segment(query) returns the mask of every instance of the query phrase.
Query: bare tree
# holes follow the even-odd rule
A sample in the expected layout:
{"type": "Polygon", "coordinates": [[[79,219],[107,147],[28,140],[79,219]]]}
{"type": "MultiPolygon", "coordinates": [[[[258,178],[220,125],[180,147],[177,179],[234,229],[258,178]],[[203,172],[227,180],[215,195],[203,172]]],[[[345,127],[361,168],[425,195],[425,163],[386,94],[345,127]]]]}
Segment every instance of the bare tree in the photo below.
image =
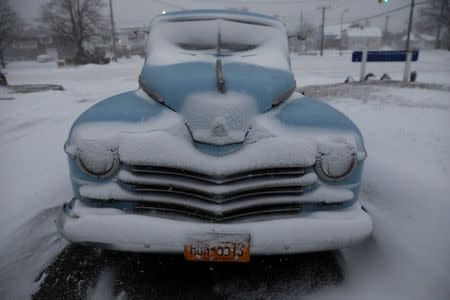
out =
{"type": "Polygon", "coordinates": [[[298,33],[297,35],[298,39],[303,40],[305,40],[311,36],[312,36],[316,28],[314,25],[307,20],[304,20],[299,27],[298,33]]]}
{"type": "Polygon", "coordinates": [[[298,39],[297,47],[297,51],[299,54],[302,50],[302,45],[304,41],[310,38],[314,34],[316,27],[311,23],[307,20],[302,20],[300,24],[299,25],[296,36],[297,40],[298,39]]]}
{"type": "Polygon", "coordinates": [[[75,60],[81,61],[88,56],[84,43],[93,42],[98,39],[107,28],[106,18],[103,14],[104,3],[100,0],[50,0],[48,3],[41,6],[41,16],[39,20],[47,29],[53,40],[57,43],[65,45],[69,45],[75,49],[75,60]]]}
{"type": "Polygon", "coordinates": [[[15,32],[19,30],[22,25],[21,21],[16,14],[10,7],[8,2],[4,0],[0,0],[0,59],[1,67],[5,69],[4,51],[8,45],[15,32]]]}
{"type": "Polygon", "coordinates": [[[447,45],[450,51],[450,0],[432,0],[419,10],[419,19],[416,23],[416,29],[417,31],[436,35],[436,48],[440,48],[441,29],[443,29],[446,34],[447,45]]]}

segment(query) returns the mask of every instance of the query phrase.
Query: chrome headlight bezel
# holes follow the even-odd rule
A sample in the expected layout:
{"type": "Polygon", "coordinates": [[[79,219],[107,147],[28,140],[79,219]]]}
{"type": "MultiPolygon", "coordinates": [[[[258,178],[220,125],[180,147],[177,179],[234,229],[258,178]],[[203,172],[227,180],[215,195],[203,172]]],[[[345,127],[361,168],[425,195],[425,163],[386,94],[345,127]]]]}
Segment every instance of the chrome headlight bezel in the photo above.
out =
{"type": "Polygon", "coordinates": [[[340,180],[342,180],[346,178],[352,173],[356,166],[358,161],[358,156],[356,152],[352,152],[351,154],[351,158],[350,163],[348,169],[340,174],[336,175],[327,174],[323,167],[323,161],[324,157],[328,154],[323,153],[319,153],[314,167],[315,171],[319,178],[325,181],[330,182],[336,182],[340,180]]]}
{"type": "Polygon", "coordinates": [[[78,148],[74,157],[77,162],[77,164],[81,170],[82,170],[87,174],[94,177],[99,178],[108,178],[114,175],[118,170],[120,166],[120,160],[118,152],[116,148],[108,149],[111,153],[110,161],[108,163],[108,167],[102,172],[97,172],[84,161],[83,160],[84,156],[83,155],[83,150],[78,148]]]}

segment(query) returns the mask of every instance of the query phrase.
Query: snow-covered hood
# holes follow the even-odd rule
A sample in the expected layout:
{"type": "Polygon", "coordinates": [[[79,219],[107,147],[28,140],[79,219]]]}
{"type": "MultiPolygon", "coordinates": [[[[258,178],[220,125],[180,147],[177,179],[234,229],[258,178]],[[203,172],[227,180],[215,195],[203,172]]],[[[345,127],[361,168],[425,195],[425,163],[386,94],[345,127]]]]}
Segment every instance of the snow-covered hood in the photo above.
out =
{"type": "MultiPolygon", "coordinates": [[[[185,104],[185,102],[191,95],[199,93],[219,93],[217,86],[217,71],[216,60],[209,62],[189,62],[166,65],[153,65],[146,63],[143,68],[139,78],[139,82],[143,90],[153,98],[176,111],[180,111],[185,104]]],[[[278,103],[280,98],[286,99],[295,89],[295,80],[293,75],[290,71],[286,70],[271,68],[250,64],[233,62],[227,63],[223,61],[221,66],[224,83],[224,87],[223,94],[233,93],[240,93],[253,97],[256,101],[258,112],[264,112],[270,109],[274,103],[278,103]]]]}
{"type": "Polygon", "coordinates": [[[197,93],[187,97],[180,112],[183,116],[187,127],[192,135],[194,141],[206,144],[219,145],[242,143],[245,139],[251,124],[258,112],[256,99],[243,93],[230,92],[225,94],[221,94],[216,92],[206,92],[202,93],[197,93]]]}
{"type": "Polygon", "coordinates": [[[295,87],[295,81],[292,74],[287,71],[240,63],[227,63],[222,66],[222,71],[224,82],[224,91],[219,91],[217,87],[216,65],[208,62],[192,62],[172,65],[157,66],[146,64],[143,69],[140,78],[140,85],[145,92],[158,101],[184,116],[186,125],[188,126],[195,141],[207,144],[220,145],[234,144],[243,142],[254,117],[271,109],[273,105],[287,98],[293,91],[295,87]]]}
{"type": "MultiPolygon", "coordinates": [[[[315,162],[318,153],[334,147],[353,149],[362,155],[361,160],[365,152],[362,137],[355,125],[342,114],[325,103],[295,94],[283,104],[267,113],[255,115],[251,122],[235,122],[243,128],[249,128],[244,137],[244,141],[236,147],[229,145],[208,145],[207,149],[199,147],[199,143],[193,142],[192,134],[186,125],[186,115],[190,116],[188,120],[195,120],[195,112],[176,113],[149,98],[141,90],[115,96],[99,103],[80,116],[73,126],[67,144],[69,153],[75,154],[79,147],[89,147],[100,144],[109,149],[118,149],[120,160],[128,164],[158,165],[175,166],[190,169],[195,169],[207,173],[214,172],[218,173],[257,166],[312,166],[315,162]],[[223,157],[217,161],[217,156],[223,157]]],[[[202,106],[206,95],[199,94],[192,98],[190,107],[202,106]]],[[[252,98],[240,99],[249,106],[245,116],[252,115],[252,98]]],[[[202,124],[191,124],[191,128],[198,128],[199,139],[208,136],[209,132],[202,136],[202,124]]],[[[231,136],[239,134],[230,129],[231,136]]],[[[220,116],[212,120],[219,123],[220,116]]],[[[210,111],[215,111],[213,106],[210,111]]]]}

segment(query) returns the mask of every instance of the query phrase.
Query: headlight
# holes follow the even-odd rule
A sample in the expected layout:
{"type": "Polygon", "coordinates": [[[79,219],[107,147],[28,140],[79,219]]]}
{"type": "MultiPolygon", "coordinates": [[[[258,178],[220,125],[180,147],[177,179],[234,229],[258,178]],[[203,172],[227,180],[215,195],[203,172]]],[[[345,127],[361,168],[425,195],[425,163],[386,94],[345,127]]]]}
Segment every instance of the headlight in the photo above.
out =
{"type": "Polygon", "coordinates": [[[348,151],[349,148],[345,149],[336,148],[329,151],[325,153],[321,153],[316,162],[315,169],[318,176],[322,179],[328,181],[336,181],[344,178],[351,173],[356,164],[357,160],[357,156],[355,151],[348,151]]]}
{"type": "Polygon", "coordinates": [[[80,167],[89,175],[101,178],[105,178],[110,176],[114,174],[117,170],[119,166],[119,157],[117,151],[117,149],[105,147],[104,145],[94,143],[90,143],[78,149],[76,156],[77,161],[80,167]]]}

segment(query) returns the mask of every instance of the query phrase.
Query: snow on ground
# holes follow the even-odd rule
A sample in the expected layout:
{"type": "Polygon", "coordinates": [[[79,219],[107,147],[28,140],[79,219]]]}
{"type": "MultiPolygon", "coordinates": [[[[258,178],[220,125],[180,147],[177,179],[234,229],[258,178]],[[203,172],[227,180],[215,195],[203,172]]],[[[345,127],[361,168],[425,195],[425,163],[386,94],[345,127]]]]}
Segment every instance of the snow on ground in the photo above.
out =
{"type": "Polygon", "coordinates": [[[65,242],[58,235],[53,222],[55,211],[54,207],[71,198],[71,187],[65,154],[62,149],[72,122],[83,111],[103,98],[123,91],[138,88],[136,77],[142,65],[142,59],[135,58],[130,60],[105,66],[86,65],[88,66],[58,69],[55,63],[40,64],[32,62],[23,62],[11,63],[6,70],[9,84],[42,83],[54,83],[63,85],[66,90],[24,94],[7,94],[5,89],[0,90],[0,98],[15,97],[15,100],[0,100],[0,153],[1,157],[0,182],[1,197],[0,202],[0,264],[0,295],[6,299],[20,299],[29,294],[31,290],[18,287],[30,286],[36,276],[51,259],[65,246],[65,242]],[[47,226],[43,229],[42,218],[47,226]]]}
{"type": "MultiPolygon", "coordinates": [[[[450,94],[439,91],[422,90],[414,91],[402,88],[387,88],[368,95],[366,99],[329,99],[330,103],[351,117],[360,128],[364,136],[369,155],[365,167],[361,198],[375,224],[373,239],[357,248],[344,250],[346,281],[342,287],[321,292],[327,296],[323,299],[428,299],[450,299],[450,236],[449,232],[450,224],[450,190],[448,178],[450,174],[450,135],[447,130],[450,126],[450,94]]],[[[366,89],[362,86],[354,88],[366,89]]]]}
{"type": "MultiPolygon", "coordinates": [[[[348,115],[360,128],[365,138],[369,156],[367,160],[361,198],[376,223],[373,238],[360,246],[342,251],[344,274],[344,281],[341,285],[323,288],[311,295],[312,299],[450,299],[450,188],[448,182],[450,164],[450,92],[396,87],[360,86],[335,96],[329,93],[325,100],[348,115]]],[[[14,96],[15,100],[0,100],[0,236],[0,295],[5,299],[22,299],[33,292],[38,286],[33,280],[67,244],[58,235],[53,223],[56,208],[71,197],[71,189],[63,146],[71,124],[81,112],[104,97],[137,88],[137,76],[144,61],[139,57],[104,66],[91,65],[58,69],[54,63],[19,62],[10,64],[6,70],[9,84],[50,83],[63,85],[66,91],[53,91],[28,94],[8,94],[5,89],[0,89],[0,99],[14,96]]],[[[299,86],[342,82],[349,74],[358,79],[360,64],[350,63],[350,52],[341,57],[327,52],[325,56],[292,56],[293,67],[299,86]]],[[[418,62],[412,68],[418,71],[418,81],[450,85],[450,53],[443,51],[422,52],[418,62]]],[[[402,79],[403,64],[369,63],[367,70],[379,76],[386,71],[394,79],[402,79]]],[[[271,296],[281,298],[297,298],[299,292],[293,280],[292,285],[273,290],[271,296]]]]}
{"type": "MultiPolygon", "coordinates": [[[[351,63],[351,51],[345,51],[343,56],[339,56],[338,52],[330,51],[325,51],[324,57],[307,55],[301,56],[294,54],[290,55],[293,62],[293,69],[299,86],[330,83],[343,82],[350,74],[355,80],[359,80],[360,68],[360,63],[351,63]]],[[[420,51],[418,62],[413,62],[411,68],[417,72],[417,81],[450,85],[450,66],[448,53],[437,51],[420,51]]],[[[368,62],[366,68],[366,74],[372,73],[379,78],[386,72],[394,81],[403,79],[404,63],[400,62],[394,63],[376,63],[368,62]]]]}

